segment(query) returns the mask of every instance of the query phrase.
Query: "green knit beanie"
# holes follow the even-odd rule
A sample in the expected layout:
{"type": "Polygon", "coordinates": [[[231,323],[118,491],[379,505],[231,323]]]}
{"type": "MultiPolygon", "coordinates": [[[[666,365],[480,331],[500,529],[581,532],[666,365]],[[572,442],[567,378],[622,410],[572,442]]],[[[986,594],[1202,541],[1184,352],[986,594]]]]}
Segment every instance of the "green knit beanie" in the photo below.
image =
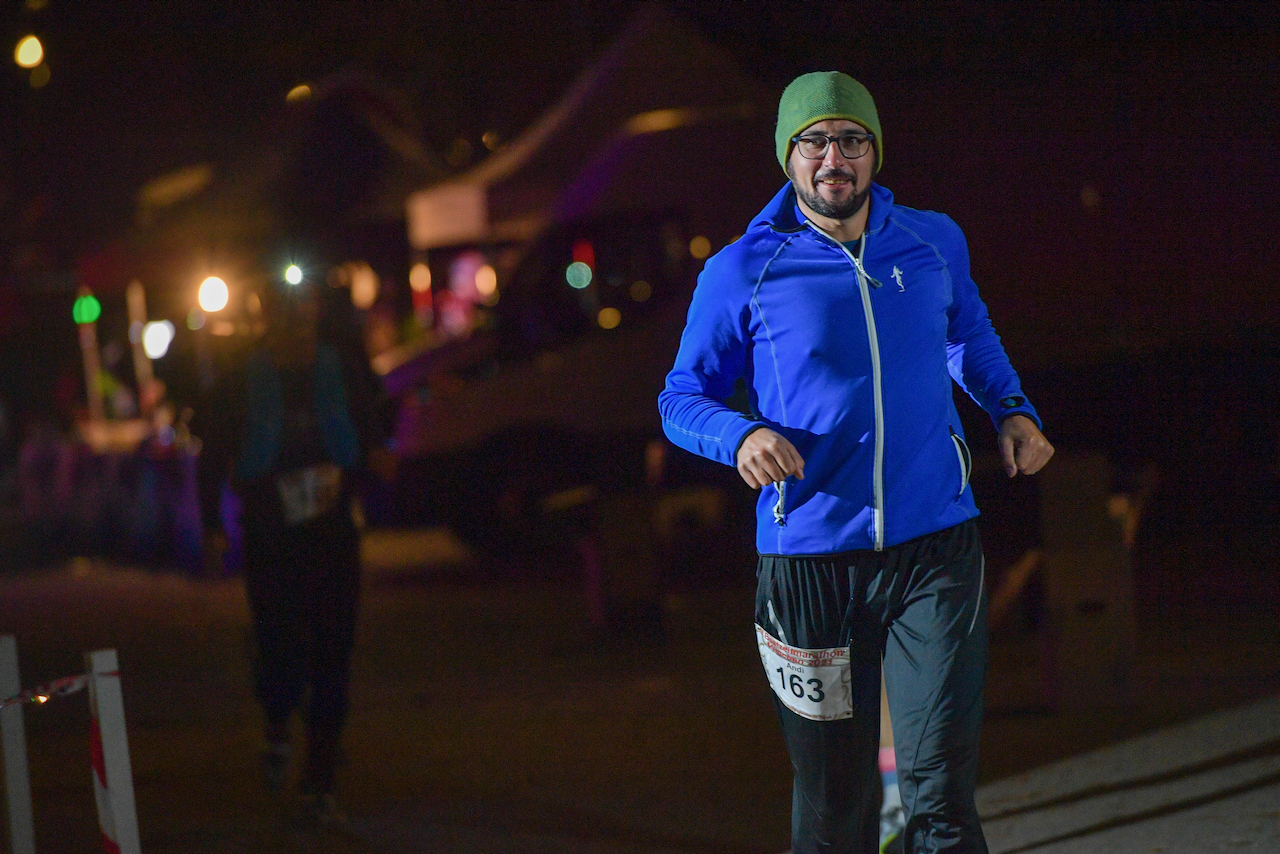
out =
{"type": "Polygon", "coordinates": [[[785,89],[780,99],[775,137],[778,158],[785,171],[792,144],[790,140],[812,124],[829,119],[843,119],[855,122],[873,133],[877,174],[883,163],[883,140],[879,121],[872,95],[861,83],[839,71],[805,73],[793,81],[785,89]]]}

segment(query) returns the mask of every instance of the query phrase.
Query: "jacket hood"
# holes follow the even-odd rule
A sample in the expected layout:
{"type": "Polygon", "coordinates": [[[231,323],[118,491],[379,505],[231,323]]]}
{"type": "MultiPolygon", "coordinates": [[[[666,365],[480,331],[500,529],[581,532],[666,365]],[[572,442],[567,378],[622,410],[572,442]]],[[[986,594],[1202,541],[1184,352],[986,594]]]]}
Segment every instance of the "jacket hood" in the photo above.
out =
{"type": "MultiPolygon", "coordinates": [[[[789,180],[750,223],[748,231],[761,227],[767,227],[777,232],[789,233],[798,231],[806,227],[806,220],[798,206],[794,186],[789,180]]],[[[871,206],[866,230],[873,234],[882,228],[887,220],[893,204],[893,193],[889,190],[873,181],[870,194],[871,206]]]]}

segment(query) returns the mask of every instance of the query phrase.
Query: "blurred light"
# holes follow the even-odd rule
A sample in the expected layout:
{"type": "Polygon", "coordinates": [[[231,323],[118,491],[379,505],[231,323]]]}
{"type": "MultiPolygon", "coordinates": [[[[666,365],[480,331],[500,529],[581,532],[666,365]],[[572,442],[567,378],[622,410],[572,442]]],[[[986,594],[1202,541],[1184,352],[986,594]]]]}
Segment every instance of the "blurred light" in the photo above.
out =
{"type": "Polygon", "coordinates": [[[38,695],[33,699],[39,704],[44,704],[51,698],[46,695],[38,695]]]}
{"type": "Polygon", "coordinates": [[[699,235],[691,239],[689,245],[689,251],[691,256],[696,259],[702,260],[708,257],[711,251],[711,243],[707,237],[699,235]]]}
{"type": "Polygon", "coordinates": [[[652,296],[652,286],[646,281],[642,280],[638,280],[632,283],[629,290],[631,298],[637,302],[645,302],[652,296]]]}
{"type": "Polygon", "coordinates": [[[621,313],[617,308],[611,307],[605,307],[600,310],[597,317],[598,324],[604,329],[608,330],[618,327],[621,321],[621,313]]]}
{"type": "Polygon", "coordinates": [[[235,334],[235,326],[232,322],[224,320],[215,320],[210,326],[210,331],[213,335],[226,337],[235,334]]]}
{"type": "Polygon", "coordinates": [[[635,135],[673,130],[696,121],[698,117],[697,111],[687,108],[668,108],[650,111],[633,116],[629,119],[625,127],[627,133],[635,135]]]}
{"type": "Polygon", "coordinates": [[[173,340],[175,333],[174,323],[166,320],[148,322],[144,327],[142,335],[143,348],[148,358],[155,360],[164,356],[173,340]]]}
{"type": "Polygon", "coordinates": [[[413,265],[409,273],[409,280],[411,289],[417,293],[421,293],[429,291],[431,287],[431,272],[429,267],[426,263],[420,262],[413,265]]]}
{"type": "Polygon", "coordinates": [[[574,261],[582,263],[594,270],[596,263],[595,255],[593,245],[588,241],[584,239],[575,242],[572,248],[572,256],[574,261]]]}
{"type": "Polygon", "coordinates": [[[198,290],[198,301],[201,308],[207,312],[216,312],[226,307],[229,299],[229,291],[225,282],[220,277],[212,276],[204,280],[198,290]]]}
{"type": "Polygon", "coordinates": [[[585,263],[580,261],[575,261],[567,267],[565,277],[570,286],[576,289],[584,289],[590,285],[593,275],[591,267],[585,263]]]}
{"type": "Polygon", "coordinates": [[[296,265],[291,265],[285,269],[284,277],[285,281],[292,285],[297,285],[301,283],[303,279],[303,271],[296,265]]]}
{"type": "Polygon", "coordinates": [[[129,327],[128,336],[131,344],[137,344],[142,341],[143,329],[144,325],[142,321],[133,321],[129,327]]]}
{"type": "Polygon", "coordinates": [[[33,69],[40,65],[44,57],[44,49],[38,38],[32,34],[20,39],[15,48],[14,55],[15,62],[22,68],[33,69]]]}
{"type": "Polygon", "coordinates": [[[39,89],[47,85],[51,77],[51,71],[47,64],[42,63],[31,71],[29,82],[30,86],[34,89],[39,89]]]}
{"type": "Polygon", "coordinates": [[[189,329],[193,331],[198,330],[204,327],[206,319],[204,312],[198,308],[193,308],[189,314],[187,320],[187,325],[189,329]]]}
{"type": "Polygon", "coordinates": [[[1091,211],[1095,211],[1100,207],[1102,200],[1100,192],[1095,185],[1089,184],[1083,187],[1080,194],[1082,204],[1087,209],[1091,211]]]}
{"type": "Polygon", "coordinates": [[[25,0],[25,6],[27,10],[35,12],[42,11],[48,4],[48,0],[25,0]]]}
{"type": "Polygon", "coordinates": [[[312,95],[312,88],[307,84],[301,84],[294,87],[287,93],[286,98],[287,102],[296,102],[309,99],[312,95]]]}
{"type": "Polygon", "coordinates": [[[262,303],[261,298],[257,292],[251,292],[246,300],[246,304],[249,314],[256,316],[262,314],[262,303]]]}
{"type": "Polygon", "coordinates": [[[349,277],[352,303],[359,309],[366,310],[375,304],[380,290],[380,278],[367,262],[353,262],[342,266],[349,270],[349,277]]]}
{"type": "Polygon", "coordinates": [[[93,323],[101,316],[101,303],[90,293],[84,292],[75,299],[72,311],[74,322],[78,324],[93,323]]]}
{"type": "Polygon", "coordinates": [[[433,312],[433,298],[430,290],[420,291],[415,290],[411,292],[413,309],[416,317],[419,323],[424,325],[429,325],[433,312]]]}
{"type": "Polygon", "coordinates": [[[493,151],[498,145],[500,141],[499,135],[494,131],[490,130],[485,132],[481,137],[481,141],[488,150],[493,151]]]}
{"type": "Polygon", "coordinates": [[[476,271],[475,278],[476,289],[482,297],[489,297],[496,293],[497,285],[497,277],[496,272],[492,266],[488,264],[484,264],[476,271]]]}

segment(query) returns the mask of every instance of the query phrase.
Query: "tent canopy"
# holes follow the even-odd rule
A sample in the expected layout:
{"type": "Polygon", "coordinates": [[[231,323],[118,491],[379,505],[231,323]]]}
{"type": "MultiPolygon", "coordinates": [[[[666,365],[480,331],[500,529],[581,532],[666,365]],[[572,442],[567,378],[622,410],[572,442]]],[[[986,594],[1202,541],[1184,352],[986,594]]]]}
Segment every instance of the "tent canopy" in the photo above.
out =
{"type": "MultiPolygon", "coordinates": [[[[745,198],[748,218],[783,180],[772,154],[773,94],[741,72],[729,57],[657,4],[643,6],[601,58],[580,75],[563,99],[515,140],[460,177],[414,192],[406,201],[409,242],[417,251],[473,243],[516,241],[532,238],[553,221],[621,208],[646,211],[667,208],[694,209],[708,204],[709,186],[733,180],[733,198],[745,198]]],[[[722,205],[714,211],[718,220],[728,219],[722,205]]]]}

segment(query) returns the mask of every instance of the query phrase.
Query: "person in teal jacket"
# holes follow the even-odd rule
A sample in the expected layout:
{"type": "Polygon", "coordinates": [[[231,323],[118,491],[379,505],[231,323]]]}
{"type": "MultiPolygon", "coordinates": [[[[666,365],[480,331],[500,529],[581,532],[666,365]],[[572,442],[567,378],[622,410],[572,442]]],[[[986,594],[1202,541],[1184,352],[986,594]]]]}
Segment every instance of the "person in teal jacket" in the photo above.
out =
{"type": "Polygon", "coordinates": [[[790,179],[738,239],[707,261],[695,291],[676,360],[658,401],[665,433],[678,446],[737,468],[744,481],[761,492],[757,507],[757,639],[794,767],[793,840],[795,854],[875,850],[877,829],[880,663],[893,722],[907,851],[986,851],[973,800],[986,649],[982,553],[974,519],[978,513],[968,481],[971,457],[951,393],[954,381],[991,417],[1007,474],[1034,474],[1053,453],[971,279],[967,246],[959,226],[942,214],[897,205],[890,191],[872,181],[884,158],[883,135],[871,95],[861,84],[840,72],[818,72],[797,77],[782,94],[775,139],[779,162],[790,179]],[[749,412],[725,404],[739,379],[745,383],[749,412]]]}
{"type": "Polygon", "coordinates": [[[254,691],[264,715],[266,745],[263,754],[267,787],[279,791],[291,773],[290,719],[297,710],[304,713],[307,751],[298,780],[308,816],[326,825],[344,821],[332,798],[342,730],[347,716],[351,660],[360,588],[360,537],[352,517],[354,481],[381,443],[367,397],[339,350],[320,337],[321,305],[319,286],[306,282],[295,286],[278,285],[262,292],[268,331],[248,355],[242,369],[229,375],[206,407],[205,449],[201,459],[209,518],[225,476],[242,506],[244,581],[252,618],[254,654],[254,691]]]}

